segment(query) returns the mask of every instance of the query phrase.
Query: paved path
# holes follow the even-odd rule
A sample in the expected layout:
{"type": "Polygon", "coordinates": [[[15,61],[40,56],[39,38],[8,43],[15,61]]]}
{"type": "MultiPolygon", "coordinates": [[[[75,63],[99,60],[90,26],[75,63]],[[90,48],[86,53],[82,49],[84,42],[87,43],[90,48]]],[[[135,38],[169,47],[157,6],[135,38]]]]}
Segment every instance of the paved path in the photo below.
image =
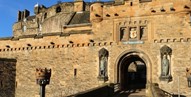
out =
{"type": "Polygon", "coordinates": [[[114,96],[112,97],[146,97],[145,94],[145,89],[135,89],[137,90],[132,90],[122,91],[117,94],[114,96]]]}

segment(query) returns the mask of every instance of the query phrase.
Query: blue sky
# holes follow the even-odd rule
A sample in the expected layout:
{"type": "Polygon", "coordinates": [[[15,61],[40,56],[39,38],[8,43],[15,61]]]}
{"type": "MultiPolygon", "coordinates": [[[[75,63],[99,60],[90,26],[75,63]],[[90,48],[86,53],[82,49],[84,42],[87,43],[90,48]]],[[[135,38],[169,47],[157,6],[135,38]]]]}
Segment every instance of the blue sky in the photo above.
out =
{"type": "Polygon", "coordinates": [[[42,4],[46,6],[47,7],[49,7],[55,4],[59,1],[66,2],[72,2],[75,0],[0,0],[0,37],[8,37],[12,36],[12,26],[17,20],[17,14],[18,10],[24,11],[22,10],[26,9],[30,11],[30,15],[33,15],[34,13],[33,8],[34,10],[34,5],[38,3],[38,4],[42,4]]]}

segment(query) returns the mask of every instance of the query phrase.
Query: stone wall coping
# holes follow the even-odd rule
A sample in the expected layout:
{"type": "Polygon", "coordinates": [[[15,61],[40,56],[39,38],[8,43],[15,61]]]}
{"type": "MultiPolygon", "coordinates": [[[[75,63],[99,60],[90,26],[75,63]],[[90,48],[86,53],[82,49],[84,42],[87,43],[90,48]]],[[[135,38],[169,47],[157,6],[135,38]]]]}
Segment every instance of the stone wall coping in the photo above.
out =
{"type": "Polygon", "coordinates": [[[40,35],[36,34],[28,35],[24,35],[17,37],[4,37],[0,38],[0,41],[7,40],[16,41],[20,39],[24,39],[29,38],[37,39],[50,36],[61,36],[59,37],[66,36],[70,36],[72,34],[90,34],[93,32],[90,30],[71,30],[73,31],[65,32],[66,33],[60,32],[48,33],[38,34],[40,35]]]}
{"type": "Polygon", "coordinates": [[[33,50],[42,49],[47,49],[62,48],[66,48],[81,47],[88,47],[103,46],[108,46],[115,45],[115,43],[113,42],[96,42],[98,43],[92,42],[88,42],[90,43],[79,43],[73,44],[75,43],[61,44],[57,44],[43,45],[38,46],[36,45],[32,46],[34,45],[27,46],[27,45],[28,44],[24,44],[22,45],[26,45],[26,46],[20,47],[10,47],[12,46],[8,47],[0,48],[0,52],[16,51],[33,50]]]}
{"type": "Polygon", "coordinates": [[[12,37],[1,37],[0,40],[12,40],[14,38],[12,37]]]}
{"type": "Polygon", "coordinates": [[[82,24],[77,24],[67,25],[63,25],[64,28],[68,28],[79,27],[88,26],[92,26],[92,24],[90,23],[84,23],[82,24]]]}
{"type": "Polygon", "coordinates": [[[177,42],[191,42],[191,38],[167,38],[165,39],[154,39],[154,43],[164,43],[177,42]]]}

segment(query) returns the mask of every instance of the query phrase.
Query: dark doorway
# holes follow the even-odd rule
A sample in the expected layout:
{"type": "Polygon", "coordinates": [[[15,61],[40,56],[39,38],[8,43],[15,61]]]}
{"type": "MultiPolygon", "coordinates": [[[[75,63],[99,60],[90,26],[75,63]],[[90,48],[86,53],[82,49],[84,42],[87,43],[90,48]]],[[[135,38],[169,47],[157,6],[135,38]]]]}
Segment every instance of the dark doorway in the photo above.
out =
{"type": "Polygon", "coordinates": [[[137,55],[128,55],[130,56],[125,56],[121,59],[119,70],[119,81],[121,89],[122,90],[134,90],[139,89],[137,90],[144,89],[145,89],[146,83],[146,70],[147,72],[146,67],[146,65],[144,61],[137,55]]]}

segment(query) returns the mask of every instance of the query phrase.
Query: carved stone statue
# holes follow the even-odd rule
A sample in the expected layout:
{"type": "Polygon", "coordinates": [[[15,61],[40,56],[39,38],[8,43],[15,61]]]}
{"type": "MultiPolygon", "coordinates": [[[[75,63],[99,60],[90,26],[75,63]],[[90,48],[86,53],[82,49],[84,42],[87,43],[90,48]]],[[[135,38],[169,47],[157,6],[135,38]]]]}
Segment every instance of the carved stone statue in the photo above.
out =
{"type": "Polygon", "coordinates": [[[172,49],[166,45],[165,45],[160,49],[161,55],[161,74],[160,78],[159,76],[160,80],[169,82],[172,81],[171,68],[171,64],[170,60],[171,62],[172,49]]]}
{"type": "Polygon", "coordinates": [[[121,41],[126,40],[127,40],[127,28],[123,27],[122,27],[120,31],[120,39],[121,41]]]}
{"type": "Polygon", "coordinates": [[[108,63],[108,58],[109,52],[104,48],[102,48],[99,52],[99,74],[98,78],[101,80],[107,81],[108,79],[107,67],[108,63]]]}
{"type": "Polygon", "coordinates": [[[106,70],[107,58],[106,56],[102,56],[100,62],[100,70],[101,76],[106,76],[106,70]]]}
{"type": "Polygon", "coordinates": [[[169,72],[169,61],[166,54],[165,56],[164,54],[162,61],[162,76],[168,76],[169,72]]]}

